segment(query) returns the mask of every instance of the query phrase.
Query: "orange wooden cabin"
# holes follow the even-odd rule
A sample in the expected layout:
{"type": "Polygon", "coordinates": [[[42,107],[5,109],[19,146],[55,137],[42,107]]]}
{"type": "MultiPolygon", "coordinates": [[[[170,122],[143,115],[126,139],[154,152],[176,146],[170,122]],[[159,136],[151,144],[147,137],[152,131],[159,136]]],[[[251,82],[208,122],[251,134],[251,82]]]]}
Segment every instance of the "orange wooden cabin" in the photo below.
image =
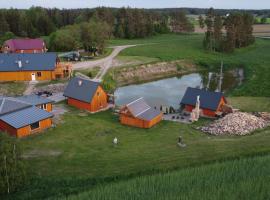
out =
{"type": "Polygon", "coordinates": [[[44,53],[47,51],[46,46],[46,45],[43,39],[37,38],[38,39],[23,38],[20,38],[16,39],[12,39],[5,41],[2,47],[2,52],[5,53],[44,53]]]}
{"type": "Polygon", "coordinates": [[[54,101],[51,100],[47,98],[33,94],[34,95],[28,95],[15,98],[19,100],[20,100],[37,107],[48,112],[52,112],[53,106],[54,101]]]}
{"type": "Polygon", "coordinates": [[[145,101],[142,97],[122,107],[120,111],[120,121],[122,124],[141,128],[151,128],[162,120],[163,114],[159,111],[150,107],[145,101]]]}
{"type": "Polygon", "coordinates": [[[49,53],[21,54],[15,53],[9,54],[5,54],[1,53],[0,56],[0,81],[37,81],[50,80],[54,80],[58,78],[62,78],[69,77],[72,71],[70,64],[63,64],[58,61],[56,53],[49,53]]]}
{"type": "Polygon", "coordinates": [[[211,117],[215,117],[221,115],[223,111],[222,109],[225,104],[227,104],[227,101],[222,92],[215,92],[207,91],[202,89],[192,88],[188,87],[182,99],[180,104],[184,109],[184,111],[191,113],[194,108],[195,108],[197,99],[197,96],[200,96],[200,108],[202,111],[202,116],[211,117]]]}
{"type": "Polygon", "coordinates": [[[106,92],[103,89],[100,83],[89,80],[79,77],[74,77],[69,82],[67,87],[64,92],[64,96],[67,97],[67,103],[72,106],[76,107],[80,109],[86,110],[90,112],[97,112],[106,109],[108,106],[108,96],[106,92]]]}
{"type": "Polygon", "coordinates": [[[37,107],[27,103],[19,99],[6,97],[2,97],[0,100],[0,130],[8,133],[13,136],[19,137],[24,137],[35,133],[40,132],[52,126],[52,120],[53,114],[37,107]]]}

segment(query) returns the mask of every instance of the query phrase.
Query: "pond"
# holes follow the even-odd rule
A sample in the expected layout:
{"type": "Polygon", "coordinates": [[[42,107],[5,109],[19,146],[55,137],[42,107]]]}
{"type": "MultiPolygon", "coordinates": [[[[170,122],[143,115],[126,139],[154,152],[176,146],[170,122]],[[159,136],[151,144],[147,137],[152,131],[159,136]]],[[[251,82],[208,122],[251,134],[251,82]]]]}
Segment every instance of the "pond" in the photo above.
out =
{"type": "Polygon", "coordinates": [[[159,107],[160,105],[167,106],[171,106],[177,109],[181,100],[185,92],[187,87],[203,88],[207,89],[211,91],[220,91],[225,92],[234,87],[238,85],[242,84],[244,74],[242,69],[238,69],[233,71],[228,71],[222,74],[224,75],[220,79],[219,73],[211,72],[206,72],[194,73],[186,75],[179,77],[168,78],[164,79],[141,84],[131,85],[118,88],[115,92],[115,102],[118,106],[126,104],[138,98],[143,97],[151,106],[155,106],[159,107]]]}

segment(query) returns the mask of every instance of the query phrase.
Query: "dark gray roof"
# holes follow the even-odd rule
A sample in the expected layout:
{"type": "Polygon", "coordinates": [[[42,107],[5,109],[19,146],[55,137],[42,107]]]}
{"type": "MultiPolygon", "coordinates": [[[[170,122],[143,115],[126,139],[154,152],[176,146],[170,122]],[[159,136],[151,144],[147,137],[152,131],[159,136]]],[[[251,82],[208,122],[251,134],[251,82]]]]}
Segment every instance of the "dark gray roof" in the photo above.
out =
{"type": "Polygon", "coordinates": [[[150,107],[143,98],[140,98],[126,105],[127,107],[134,117],[148,121],[152,120],[154,118],[159,115],[160,115],[161,112],[150,107]]]}
{"type": "Polygon", "coordinates": [[[69,82],[64,92],[64,96],[67,97],[73,98],[84,102],[90,103],[97,89],[100,84],[99,82],[96,82],[89,80],[84,79],[80,77],[73,77],[69,82]],[[79,83],[81,80],[81,86],[79,83]]]}
{"type": "Polygon", "coordinates": [[[27,103],[35,106],[38,105],[44,104],[53,103],[53,101],[47,98],[33,94],[34,95],[30,95],[18,97],[16,98],[27,103]]]}
{"type": "Polygon", "coordinates": [[[152,120],[153,119],[159,115],[161,114],[161,112],[157,110],[153,109],[155,108],[151,108],[149,109],[138,116],[138,118],[148,121],[152,120]]]}
{"type": "Polygon", "coordinates": [[[192,88],[188,87],[183,98],[182,99],[180,104],[187,105],[189,105],[196,106],[197,96],[200,96],[200,107],[206,109],[214,110],[214,111],[218,108],[221,98],[224,97],[223,93],[219,92],[213,92],[195,88],[192,88]]]}
{"type": "Polygon", "coordinates": [[[0,116],[9,113],[19,110],[24,109],[30,107],[31,107],[31,105],[17,99],[13,98],[5,97],[1,97],[0,100],[0,116]]]}
{"type": "Polygon", "coordinates": [[[25,53],[21,54],[15,53],[8,54],[10,53],[1,53],[0,56],[0,71],[2,72],[15,71],[34,71],[32,70],[39,71],[51,71],[55,69],[56,65],[56,60],[57,56],[56,53],[25,53]]]}
{"type": "Polygon", "coordinates": [[[24,127],[31,124],[45,119],[53,117],[53,114],[33,106],[27,108],[1,116],[0,119],[13,127],[17,129],[20,128],[24,127]]]}

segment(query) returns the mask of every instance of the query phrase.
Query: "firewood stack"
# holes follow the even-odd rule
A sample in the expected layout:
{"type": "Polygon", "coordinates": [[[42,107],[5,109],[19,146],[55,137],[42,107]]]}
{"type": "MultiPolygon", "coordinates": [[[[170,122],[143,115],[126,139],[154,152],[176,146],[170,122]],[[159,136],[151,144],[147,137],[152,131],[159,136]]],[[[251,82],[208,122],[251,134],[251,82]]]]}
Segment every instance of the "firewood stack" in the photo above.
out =
{"type": "Polygon", "coordinates": [[[223,118],[216,121],[212,123],[207,126],[199,128],[204,132],[206,132],[215,135],[223,135],[227,134],[234,135],[246,135],[258,129],[260,129],[264,128],[269,125],[270,125],[270,122],[266,120],[262,117],[258,117],[254,115],[248,113],[240,112],[234,112],[236,113],[231,113],[227,115],[223,118]]]}

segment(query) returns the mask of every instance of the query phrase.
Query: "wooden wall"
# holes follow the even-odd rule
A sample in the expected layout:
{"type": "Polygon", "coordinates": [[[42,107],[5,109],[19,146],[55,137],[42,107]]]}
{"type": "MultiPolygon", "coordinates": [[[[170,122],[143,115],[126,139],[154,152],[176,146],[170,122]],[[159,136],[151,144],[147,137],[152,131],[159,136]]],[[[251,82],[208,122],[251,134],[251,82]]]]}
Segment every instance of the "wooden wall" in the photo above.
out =
{"type": "Polygon", "coordinates": [[[0,72],[0,81],[31,81],[32,79],[32,78],[31,74],[34,73],[37,81],[46,80],[53,80],[55,79],[55,75],[54,71],[24,71],[20,72],[0,72]],[[41,72],[41,77],[39,77],[37,76],[37,72],[41,72]]]}
{"type": "Polygon", "coordinates": [[[149,121],[144,120],[123,114],[120,114],[120,120],[121,124],[132,126],[140,128],[150,128],[152,127],[161,121],[162,119],[163,114],[161,112],[160,115],[159,115],[153,119],[149,121]]]}
{"type": "MultiPolygon", "coordinates": [[[[219,111],[223,110],[222,109],[222,106],[226,104],[226,99],[223,97],[220,102],[217,110],[215,111],[207,109],[202,109],[203,115],[211,117],[215,117],[216,116],[216,112],[219,111]]],[[[192,111],[195,107],[196,106],[189,105],[185,105],[185,111],[189,112],[193,112],[192,111]]]]}
{"type": "Polygon", "coordinates": [[[72,106],[76,107],[80,109],[86,110],[90,112],[96,112],[105,108],[108,106],[108,99],[107,95],[103,89],[99,86],[91,102],[91,103],[82,102],[82,101],[71,98],[68,98],[68,99],[67,103],[72,106]]]}
{"type": "Polygon", "coordinates": [[[38,129],[32,130],[31,131],[30,125],[17,129],[11,126],[3,121],[0,120],[0,130],[8,133],[13,136],[15,136],[19,138],[23,137],[36,133],[43,131],[43,130],[51,127],[52,125],[52,120],[53,119],[50,118],[40,121],[40,127],[38,129]]]}

